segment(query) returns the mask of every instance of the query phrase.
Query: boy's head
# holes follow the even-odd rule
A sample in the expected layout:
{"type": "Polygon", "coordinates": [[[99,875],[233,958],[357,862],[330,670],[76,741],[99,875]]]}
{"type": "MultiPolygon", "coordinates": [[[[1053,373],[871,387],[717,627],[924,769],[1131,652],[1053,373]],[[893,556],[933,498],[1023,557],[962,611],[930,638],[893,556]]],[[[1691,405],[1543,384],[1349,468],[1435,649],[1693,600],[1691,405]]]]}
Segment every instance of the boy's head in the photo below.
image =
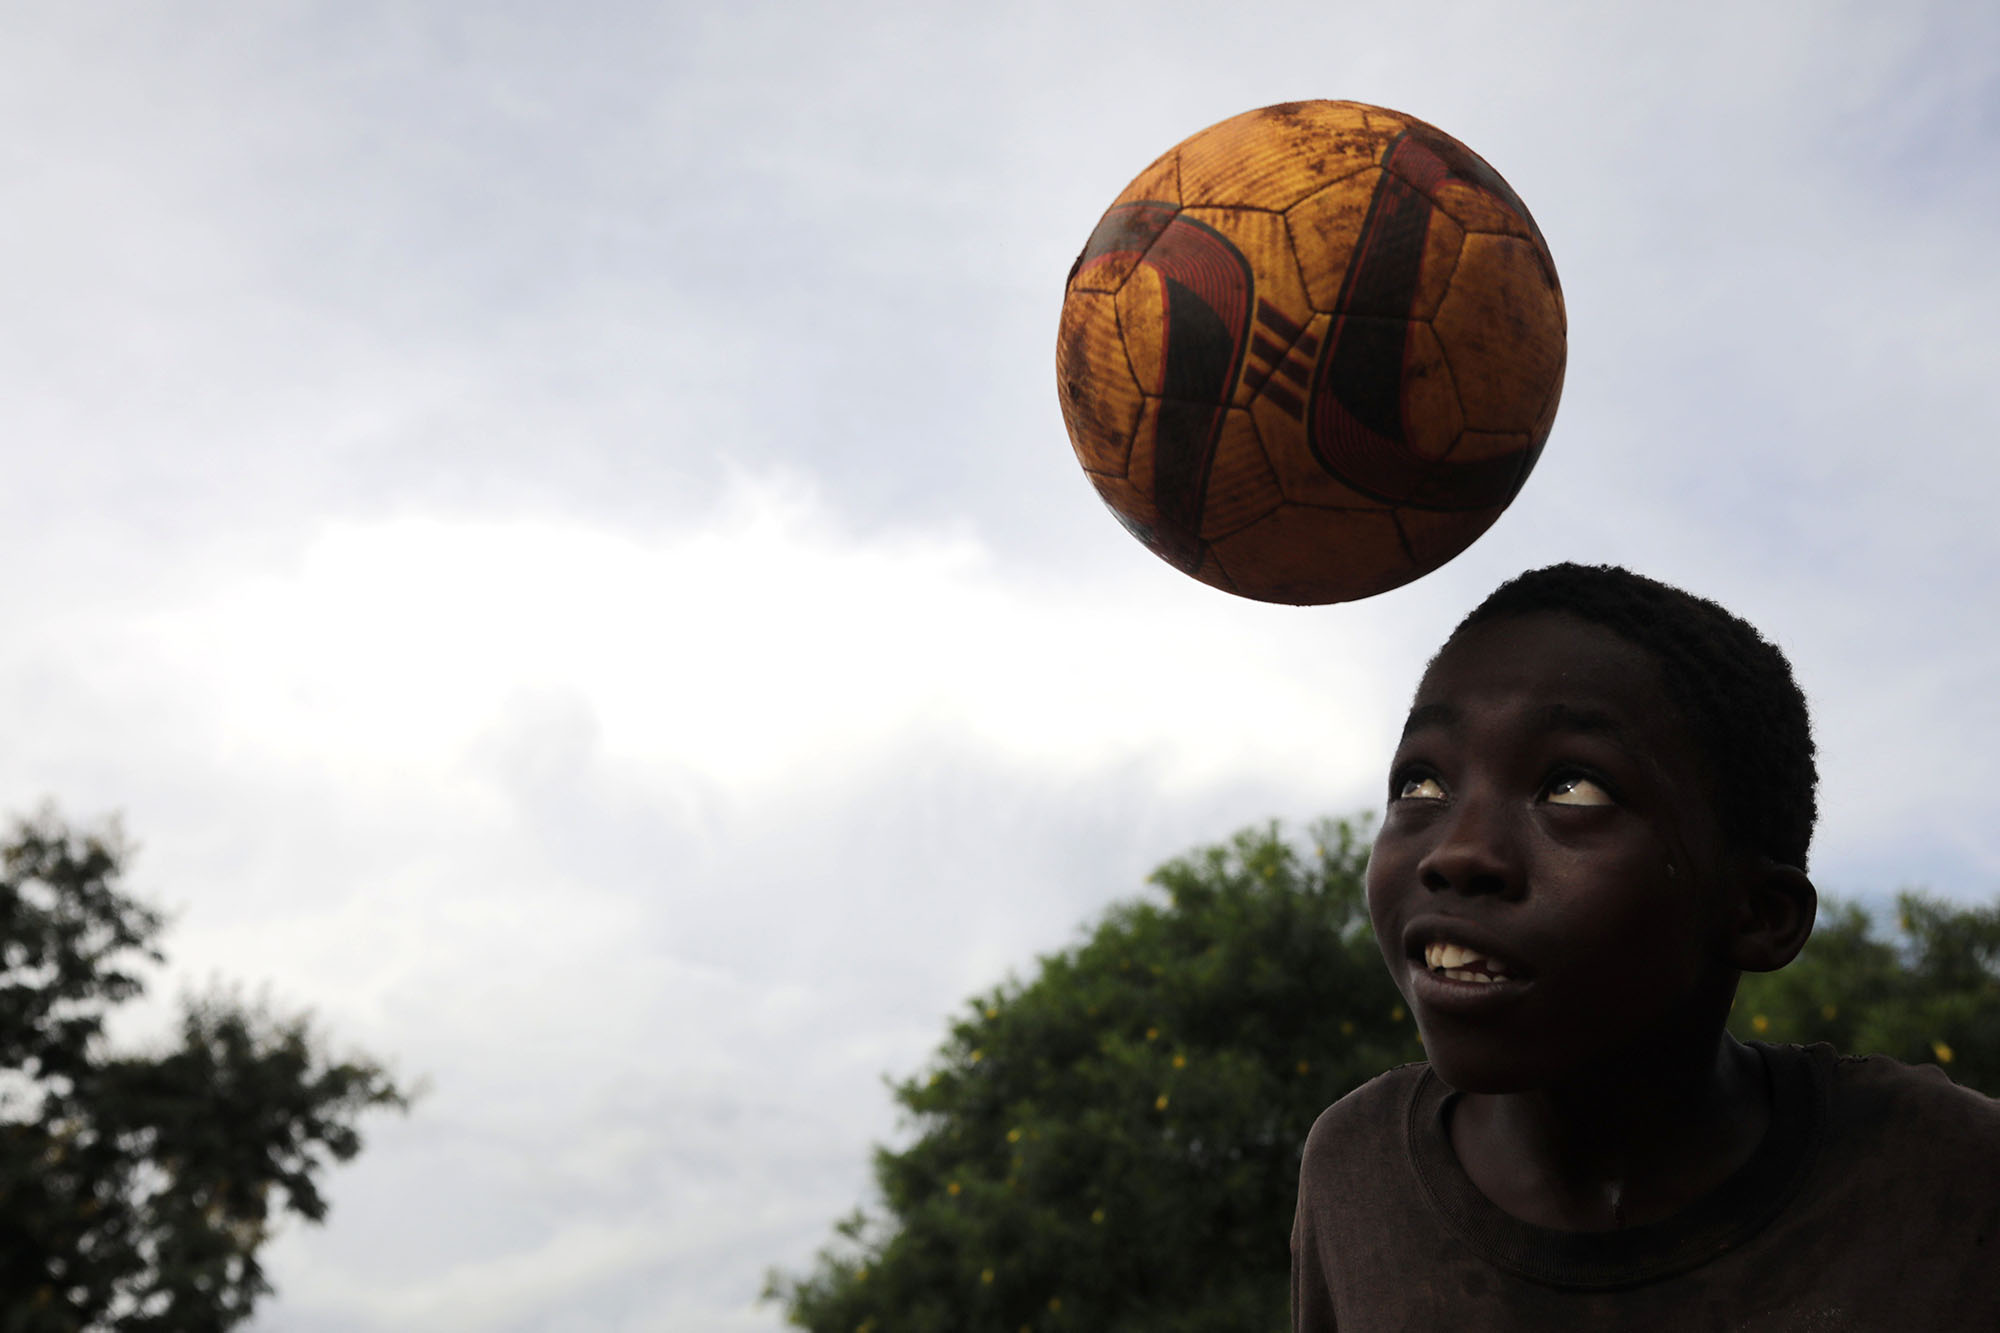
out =
{"type": "Polygon", "coordinates": [[[1464,1091],[1509,1091],[1558,1083],[1604,1061],[1715,1045],[1740,972],[1782,966],[1801,947],[1813,916],[1813,891],[1802,870],[1813,817],[1812,747],[1803,700],[1779,651],[1722,608],[1622,570],[1559,566],[1510,581],[1464,620],[1425,671],[1391,770],[1388,810],[1368,870],[1369,905],[1385,960],[1416,1014],[1434,1067],[1464,1091]]]}
{"type": "Polygon", "coordinates": [[[1446,646],[1480,623],[1539,612],[1560,612],[1607,629],[1644,651],[1658,665],[1665,692],[1703,758],[1714,806],[1726,833],[1741,847],[1804,871],[1817,812],[1815,751],[1806,701],[1785,656],[1752,626],[1714,602],[1618,567],[1566,563],[1524,573],[1497,588],[1458,625],[1446,646]]]}

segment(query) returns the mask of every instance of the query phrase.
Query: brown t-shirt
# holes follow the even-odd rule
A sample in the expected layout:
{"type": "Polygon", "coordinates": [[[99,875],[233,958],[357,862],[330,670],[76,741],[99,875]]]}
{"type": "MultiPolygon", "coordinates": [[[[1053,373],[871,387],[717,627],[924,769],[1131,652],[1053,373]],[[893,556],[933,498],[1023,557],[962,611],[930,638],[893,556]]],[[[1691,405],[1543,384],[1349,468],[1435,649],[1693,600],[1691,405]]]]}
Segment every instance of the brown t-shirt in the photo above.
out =
{"type": "Polygon", "coordinates": [[[1779,1333],[2000,1328],[2000,1102],[1958,1087],[1934,1067],[1913,1068],[1883,1057],[1839,1057],[1828,1047],[1752,1045],[1766,1061],[1773,1090],[1772,1124],[1755,1156],[1713,1193],[1673,1219],[1615,1232],[1573,1233],[1532,1226],[1497,1208],[1468,1179],[1450,1147],[1445,1118],[1453,1092],[1423,1064],[1403,1066],[1354,1091],[1321,1115],[1306,1143],[1293,1236],[1292,1316],[1295,1333],[1372,1333],[1376,1330],[1771,1330],[1779,1333]]]}

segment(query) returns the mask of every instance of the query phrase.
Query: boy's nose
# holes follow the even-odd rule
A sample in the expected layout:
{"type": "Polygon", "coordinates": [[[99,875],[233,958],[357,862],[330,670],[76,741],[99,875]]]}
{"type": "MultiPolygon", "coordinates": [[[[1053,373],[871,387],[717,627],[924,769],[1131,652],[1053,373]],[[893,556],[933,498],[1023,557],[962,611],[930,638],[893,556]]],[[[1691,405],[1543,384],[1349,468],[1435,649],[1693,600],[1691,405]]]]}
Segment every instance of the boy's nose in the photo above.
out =
{"type": "Polygon", "coordinates": [[[1462,800],[1456,803],[1430,850],[1420,860],[1418,870],[1421,884],[1432,891],[1519,897],[1524,887],[1513,829],[1498,802],[1487,800],[1462,800]]]}

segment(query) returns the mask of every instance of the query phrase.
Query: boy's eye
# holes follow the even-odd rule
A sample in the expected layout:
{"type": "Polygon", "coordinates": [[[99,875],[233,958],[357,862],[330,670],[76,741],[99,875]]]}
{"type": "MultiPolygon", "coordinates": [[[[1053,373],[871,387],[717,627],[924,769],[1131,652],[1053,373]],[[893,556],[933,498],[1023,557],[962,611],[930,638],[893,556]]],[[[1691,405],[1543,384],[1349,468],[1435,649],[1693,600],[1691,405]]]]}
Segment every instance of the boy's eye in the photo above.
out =
{"type": "Polygon", "coordinates": [[[1434,777],[1425,775],[1405,777],[1397,786],[1396,800],[1443,800],[1446,795],[1440,782],[1434,777]]]}
{"type": "Polygon", "coordinates": [[[1547,789],[1545,798],[1549,803],[1578,806],[1603,806],[1613,804],[1613,799],[1605,789],[1592,779],[1579,775],[1567,775],[1552,782],[1547,789]]]}

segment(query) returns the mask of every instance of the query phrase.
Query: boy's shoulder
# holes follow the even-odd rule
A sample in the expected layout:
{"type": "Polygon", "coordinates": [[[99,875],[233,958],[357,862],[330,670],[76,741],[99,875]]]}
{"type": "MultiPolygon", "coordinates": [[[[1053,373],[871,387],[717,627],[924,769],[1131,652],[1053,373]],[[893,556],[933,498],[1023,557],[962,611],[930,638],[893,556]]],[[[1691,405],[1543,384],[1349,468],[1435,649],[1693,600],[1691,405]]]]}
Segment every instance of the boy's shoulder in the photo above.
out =
{"type": "Polygon", "coordinates": [[[1397,1066],[1352,1089],[1319,1114],[1308,1136],[1305,1150],[1308,1159],[1339,1144],[1343,1151],[1365,1150],[1402,1140],[1406,1113],[1414,1094],[1430,1077],[1430,1065],[1421,1061],[1397,1066]]]}
{"type": "Polygon", "coordinates": [[[2000,1101],[1953,1081],[1941,1066],[1934,1064],[1912,1065],[1885,1055],[1841,1055],[1822,1043],[1802,1049],[1829,1066],[1837,1095],[1860,1099],[1861,1105],[1873,1107],[1879,1101],[1882,1109],[1916,1110],[1989,1122],[2000,1120],[2000,1101]]]}
{"type": "Polygon", "coordinates": [[[1834,1172],[1858,1171],[1908,1182],[1930,1176],[1958,1187],[1975,1183],[1988,1190],[2000,1185],[2000,1101],[1955,1083],[1936,1065],[1909,1065],[1885,1056],[1841,1056],[1822,1046],[1806,1049],[1824,1070],[1829,1087],[1827,1152],[1834,1172]]]}
{"type": "Polygon", "coordinates": [[[1804,1256],[1820,1274],[1815,1290],[1848,1312],[1851,1322],[1831,1327],[2000,1328],[2000,1285],[1992,1280],[1993,1244],[2000,1235],[2000,1101],[1954,1083],[1936,1065],[1911,1066],[1885,1056],[1839,1056],[1826,1046],[1803,1048],[1827,1088],[1822,1143],[1805,1187],[1763,1239],[1762,1253],[1804,1256]]]}
{"type": "Polygon", "coordinates": [[[1367,1198],[1384,1205],[1416,1207],[1420,1202],[1411,1138],[1413,1117],[1421,1119],[1421,1104],[1447,1091],[1426,1062],[1415,1062],[1390,1069],[1351,1090],[1319,1114],[1307,1136],[1300,1164],[1300,1198],[1305,1207],[1329,1199],[1341,1199],[1343,1210],[1352,1209],[1358,1199],[1367,1198]]]}

